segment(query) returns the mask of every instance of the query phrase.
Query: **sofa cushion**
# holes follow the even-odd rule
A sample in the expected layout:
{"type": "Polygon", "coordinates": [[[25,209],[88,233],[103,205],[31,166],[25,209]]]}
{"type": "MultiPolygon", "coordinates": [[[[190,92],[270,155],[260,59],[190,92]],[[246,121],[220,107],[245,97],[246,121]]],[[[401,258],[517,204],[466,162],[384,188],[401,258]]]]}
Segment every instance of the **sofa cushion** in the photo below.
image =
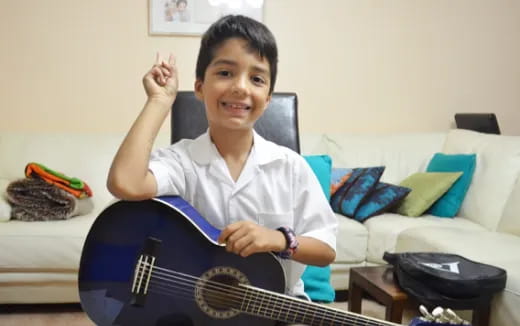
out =
{"type": "Polygon", "coordinates": [[[363,224],[368,230],[367,262],[373,263],[384,264],[385,262],[382,258],[385,251],[393,252],[399,235],[403,231],[420,227],[428,227],[442,226],[457,229],[464,229],[480,231],[486,230],[485,228],[474,222],[468,219],[458,217],[451,219],[446,219],[428,215],[418,218],[409,217],[397,214],[387,213],[381,215],[375,216],[369,219],[363,224]]]}
{"type": "Polygon", "coordinates": [[[0,226],[0,246],[1,250],[0,269],[15,269],[20,271],[47,272],[78,271],[82,247],[91,225],[95,219],[96,215],[92,214],[75,217],[69,220],[28,222],[12,220],[0,226]]]}
{"type": "Polygon", "coordinates": [[[371,217],[382,213],[390,209],[397,204],[410,193],[411,189],[386,183],[379,182],[374,189],[361,204],[357,210],[356,210],[354,218],[358,221],[362,222],[371,217]]]}
{"type": "Polygon", "coordinates": [[[335,263],[341,263],[354,264],[364,262],[366,259],[368,236],[368,231],[364,225],[352,219],[349,219],[339,214],[335,214],[338,221],[338,232],[336,248],[336,256],[335,263]]]}
{"type": "Polygon", "coordinates": [[[429,214],[442,217],[453,217],[457,214],[469,188],[475,170],[476,156],[475,154],[450,154],[436,153],[430,162],[427,168],[427,172],[460,172],[464,173],[460,177],[447,192],[428,209],[429,214]]]}
{"type": "Polygon", "coordinates": [[[511,194],[505,206],[503,214],[501,218],[498,226],[497,231],[504,232],[520,236],[520,177],[519,177],[511,194]]]}
{"type": "Polygon", "coordinates": [[[355,168],[350,176],[347,180],[334,194],[331,198],[331,205],[334,212],[350,217],[354,217],[354,215],[361,202],[369,195],[376,186],[385,168],[381,166],[382,167],[355,168]]]}
{"type": "Polygon", "coordinates": [[[380,181],[396,184],[413,173],[425,170],[426,166],[434,153],[441,151],[447,133],[412,133],[367,135],[340,133],[329,133],[320,137],[313,135],[302,135],[302,154],[327,154],[331,156],[334,167],[356,167],[385,166],[385,172],[380,181]]]}
{"type": "Polygon", "coordinates": [[[459,215],[469,218],[483,225],[490,230],[496,230],[500,219],[503,213],[506,202],[510,196],[520,173],[520,136],[509,136],[485,134],[468,130],[456,129],[449,132],[443,149],[444,154],[470,154],[475,153],[477,159],[475,171],[472,182],[460,210],[459,215]]]}
{"type": "Polygon", "coordinates": [[[402,215],[416,217],[421,215],[437,200],[445,193],[462,174],[462,172],[424,172],[412,174],[398,185],[412,189],[411,191],[398,206],[396,212],[402,215]]]}

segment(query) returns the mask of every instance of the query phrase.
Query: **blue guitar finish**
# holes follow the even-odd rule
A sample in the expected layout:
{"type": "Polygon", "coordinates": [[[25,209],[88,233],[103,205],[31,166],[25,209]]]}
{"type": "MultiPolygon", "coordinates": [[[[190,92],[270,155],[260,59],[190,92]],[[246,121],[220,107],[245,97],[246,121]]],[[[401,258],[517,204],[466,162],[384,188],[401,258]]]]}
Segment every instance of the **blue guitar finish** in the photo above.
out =
{"type": "MultiPolygon", "coordinates": [[[[148,237],[162,240],[156,257],[158,266],[198,277],[215,266],[226,266],[236,268],[246,275],[250,283],[261,288],[277,292],[284,291],[285,281],[282,267],[271,254],[257,254],[245,258],[226,252],[224,248],[213,243],[218,237],[220,231],[214,228],[197,213],[194,208],[179,197],[164,197],[159,199],[136,202],[117,202],[103,211],[94,223],[86,239],[81,258],[79,276],[79,287],[81,303],[88,316],[98,325],[197,325],[274,325],[275,321],[270,321],[263,318],[241,314],[229,319],[215,319],[202,312],[195,301],[174,295],[166,295],[149,292],[142,307],[130,305],[133,297],[131,290],[137,260],[148,237]]],[[[175,288],[167,292],[174,294],[175,288]]]]}
{"type": "MultiPolygon", "coordinates": [[[[83,309],[97,325],[144,326],[148,325],[167,326],[259,326],[274,325],[279,321],[309,325],[364,326],[398,325],[283,295],[285,284],[284,272],[278,260],[270,253],[255,254],[245,258],[227,252],[217,241],[220,231],[212,226],[190,205],[179,197],[161,197],[149,200],[136,202],[121,201],[114,203],[103,211],[93,224],[84,244],[80,263],[79,278],[79,293],[83,309]]],[[[417,319],[412,326],[442,325],[417,319]]]]}

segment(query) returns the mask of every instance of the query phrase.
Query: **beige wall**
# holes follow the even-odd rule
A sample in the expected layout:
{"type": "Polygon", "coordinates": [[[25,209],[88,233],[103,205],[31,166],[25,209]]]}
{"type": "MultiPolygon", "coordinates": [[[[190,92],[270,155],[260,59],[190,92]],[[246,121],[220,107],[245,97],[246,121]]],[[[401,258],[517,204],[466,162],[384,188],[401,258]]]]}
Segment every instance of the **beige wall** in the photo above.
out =
{"type": "MultiPolygon", "coordinates": [[[[496,112],[504,134],[520,135],[520,0],[266,0],[264,20],[277,37],[280,51],[279,77],[276,91],[297,91],[300,101],[300,124],[303,132],[340,131],[357,132],[438,131],[451,128],[454,112],[496,112]]],[[[0,0],[0,130],[28,130],[96,132],[125,132],[141,108],[145,98],[140,79],[153,62],[156,51],[176,53],[180,72],[180,89],[192,89],[199,37],[148,36],[147,0],[0,0]]],[[[167,132],[168,122],[162,132],[167,132]]]]}

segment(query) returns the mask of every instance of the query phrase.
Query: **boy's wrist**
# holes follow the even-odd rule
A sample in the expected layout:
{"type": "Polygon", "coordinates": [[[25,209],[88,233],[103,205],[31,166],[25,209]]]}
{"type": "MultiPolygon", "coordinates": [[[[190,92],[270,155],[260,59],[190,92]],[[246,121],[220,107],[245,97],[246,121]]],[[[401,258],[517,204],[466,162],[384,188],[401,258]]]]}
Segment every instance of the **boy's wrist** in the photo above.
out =
{"type": "Polygon", "coordinates": [[[284,226],[280,227],[276,229],[281,232],[283,235],[285,239],[285,248],[277,253],[277,255],[283,259],[290,259],[297,250],[299,244],[295,233],[291,228],[284,226]]]}
{"type": "Polygon", "coordinates": [[[155,105],[163,107],[168,107],[166,108],[171,109],[176,97],[168,98],[170,97],[162,96],[150,96],[149,98],[148,96],[147,103],[150,104],[155,105]]]}

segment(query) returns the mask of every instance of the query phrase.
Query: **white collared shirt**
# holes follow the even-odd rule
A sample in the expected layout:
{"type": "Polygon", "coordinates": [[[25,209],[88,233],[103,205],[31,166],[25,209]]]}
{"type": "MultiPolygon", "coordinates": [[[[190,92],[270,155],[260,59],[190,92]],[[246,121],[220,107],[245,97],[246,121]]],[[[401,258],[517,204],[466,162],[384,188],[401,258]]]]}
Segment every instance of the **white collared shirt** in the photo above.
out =
{"type": "MultiPolygon", "coordinates": [[[[168,195],[178,195],[187,201],[216,228],[221,229],[234,222],[245,220],[249,220],[272,229],[282,226],[287,226],[293,229],[297,235],[312,237],[323,241],[335,250],[336,244],[337,221],[315,175],[302,156],[291,150],[267,141],[254,131],[254,145],[243,169],[237,181],[233,180],[225,162],[212,142],[208,131],[194,140],[182,140],[168,147],[154,151],[151,156],[149,168],[157,180],[158,190],[157,196],[168,195]]],[[[306,265],[290,260],[280,260],[286,274],[287,285],[286,293],[295,296],[304,295],[303,284],[300,278],[306,265]]]]}

